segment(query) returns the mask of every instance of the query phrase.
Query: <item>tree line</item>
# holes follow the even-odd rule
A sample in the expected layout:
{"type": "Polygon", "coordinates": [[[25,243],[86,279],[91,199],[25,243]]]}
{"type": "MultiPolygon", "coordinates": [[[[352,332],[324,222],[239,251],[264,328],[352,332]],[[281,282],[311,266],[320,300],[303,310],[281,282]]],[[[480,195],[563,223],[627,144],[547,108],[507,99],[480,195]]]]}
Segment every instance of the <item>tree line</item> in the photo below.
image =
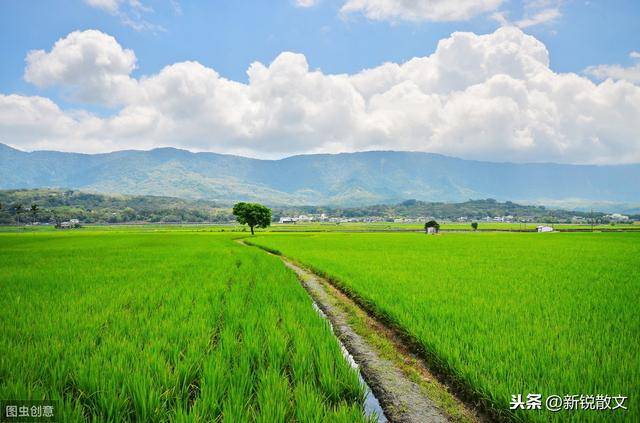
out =
{"type": "MultiPolygon", "coordinates": [[[[41,189],[24,190],[0,190],[0,224],[54,223],[76,219],[83,223],[112,224],[134,222],[163,223],[232,223],[235,217],[231,206],[203,200],[187,200],[170,197],[114,195],[97,194],[71,190],[41,189]]],[[[433,203],[409,200],[393,205],[378,205],[346,208],[323,206],[273,206],[271,217],[274,222],[283,216],[314,215],[325,214],[330,217],[345,218],[375,218],[392,221],[396,218],[412,218],[427,217],[440,220],[455,220],[464,216],[470,221],[479,221],[487,217],[512,216],[514,221],[530,221],[542,223],[559,223],[570,222],[576,215],[596,224],[607,223],[605,213],[571,211],[551,209],[540,206],[522,205],[507,201],[502,203],[492,199],[480,200],[471,200],[461,203],[433,203]]],[[[631,220],[640,220],[640,216],[630,216],[631,220]]]]}
{"type": "Polygon", "coordinates": [[[0,191],[0,225],[43,223],[53,224],[72,219],[76,219],[84,223],[109,223],[114,224],[132,222],[167,223],[226,223],[234,220],[230,209],[208,201],[191,201],[167,197],[143,196],[112,196],[67,190],[38,189],[40,190],[10,190],[0,191]]]}

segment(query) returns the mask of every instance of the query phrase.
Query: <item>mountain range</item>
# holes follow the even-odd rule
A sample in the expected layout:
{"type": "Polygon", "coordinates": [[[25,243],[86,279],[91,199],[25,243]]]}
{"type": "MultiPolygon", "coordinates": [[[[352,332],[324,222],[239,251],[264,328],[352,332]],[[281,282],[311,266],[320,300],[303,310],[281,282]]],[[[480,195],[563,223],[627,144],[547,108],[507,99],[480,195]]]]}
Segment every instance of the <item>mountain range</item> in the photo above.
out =
{"type": "Polygon", "coordinates": [[[0,189],[33,188],[67,188],[104,193],[171,196],[189,199],[201,199],[229,203],[240,200],[261,202],[272,205],[323,205],[356,206],[399,202],[408,199],[427,201],[458,202],[470,199],[490,198],[577,209],[595,208],[605,211],[636,211],[640,204],[640,164],[622,165],[582,165],[539,163],[502,163],[467,160],[423,152],[372,151],[352,153],[299,155],[277,160],[264,160],[213,153],[196,153],[173,148],[160,148],[148,151],[127,150],[101,154],[87,154],[46,151],[24,152],[0,143],[0,189]]]}

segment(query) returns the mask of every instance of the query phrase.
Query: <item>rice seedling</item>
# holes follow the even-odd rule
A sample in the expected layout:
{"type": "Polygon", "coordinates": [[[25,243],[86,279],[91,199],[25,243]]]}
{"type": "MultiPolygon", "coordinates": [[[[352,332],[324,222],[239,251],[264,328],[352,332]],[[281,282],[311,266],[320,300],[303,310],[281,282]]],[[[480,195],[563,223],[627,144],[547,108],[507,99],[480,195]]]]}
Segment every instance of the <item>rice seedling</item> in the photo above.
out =
{"type": "Polygon", "coordinates": [[[327,323],[311,308],[311,301],[294,276],[278,259],[234,243],[230,235],[192,232],[91,231],[67,233],[0,234],[0,399],[50,399],[59,401],[59,421],[261,421],[288,421],[304,418],[326,419],[330,421],[363,421],[363,389],[354,370],[347,364],[327,323]]]}
{"type": "Polygon", "coordinates": [[[640,341],[640,322],[637,317],[640,301],[640,234],[571,233],[551,234],[470,233],[435,236],[408,233],[328,234],[265,234],[252,239],[252,243],[280,252],[329,277],[379,317],[394,325],[417,342],[430,362],[459,381],[498,414],[525,421],[640,421],[640,360],[637,352],[640,341]],[[546,410],[510,410],[512,395],[541,394],[543,399],[550,395],[621,396],[628,397],[624,405],[628,409],[588,410],[564,409],[558,412],[546,410]]]}

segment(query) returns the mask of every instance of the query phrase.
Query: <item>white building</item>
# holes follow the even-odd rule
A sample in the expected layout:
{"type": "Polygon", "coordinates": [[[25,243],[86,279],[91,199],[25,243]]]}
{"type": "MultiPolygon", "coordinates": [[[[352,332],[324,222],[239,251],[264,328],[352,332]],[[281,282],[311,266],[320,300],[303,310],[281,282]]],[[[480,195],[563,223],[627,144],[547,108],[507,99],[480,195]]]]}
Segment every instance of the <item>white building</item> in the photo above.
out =
{"type": "Polygon", "coordinates": [[[315,219],[311,216],[304,215],[300,215],[297,219],[297,221],[302,222],[310,222],[314,220],[315,219]]]}
{"type": "Polygon", "coordinates": [[[612,213],[614,214],[607,215],[604,217],[609,219],[609,221],[616,222],[625,222],[629,221],[629,217],[628,216],[617,213],[612,213]]]}
{"type": "Polygon", "coordinates": [[[546,226],[537,226],[537,232],[553,232],[554,229],[552,227],[546,226]]]}

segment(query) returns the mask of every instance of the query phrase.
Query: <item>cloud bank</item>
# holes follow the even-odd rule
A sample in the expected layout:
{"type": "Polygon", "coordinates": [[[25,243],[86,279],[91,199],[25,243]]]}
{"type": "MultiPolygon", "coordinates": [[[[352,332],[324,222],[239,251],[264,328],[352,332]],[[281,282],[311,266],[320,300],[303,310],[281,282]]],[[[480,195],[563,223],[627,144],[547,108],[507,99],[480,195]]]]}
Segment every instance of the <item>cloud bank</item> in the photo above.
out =
{"type": "Polygon", "coordinates": [[[543,43],[514,27],[503,27],[488,35],[458,32],[440,41],[433,55],[415,58],[403,63],[388,63],[353,74],[329,74],[310,68],[304,55],[284,51],[269,64],[255,62],[248,68],[248,84],[222,78],[215,70],[196,62],[182,62],[167,66],[158,73],[135,79],[130,75],[136,64],[135,54],[117,43],[114,38],[95,30],[75,32],[56,42],[50,51],[36,51],[28,54],[25,78],[38,86],[55,86],[79,101],[115,107],[111,116],[101,117],[84,110],[63,110],[51,100],[40,96],[0,95],[0,141],[24,149],[52,149],[68,151],[100,152],[132,148],[146,149],[165,145],[196,150],[242,154],[257,157],[277,157],[301,153],[357,151],[378,149],[427,151],[469,158],[503,161],[551,161],[571,163],[619,163],[640,162],[640,87],[631,81],[607,79],[598,84],[575,73],[559,74],[549,69],[549,55],[543,43]]]}

